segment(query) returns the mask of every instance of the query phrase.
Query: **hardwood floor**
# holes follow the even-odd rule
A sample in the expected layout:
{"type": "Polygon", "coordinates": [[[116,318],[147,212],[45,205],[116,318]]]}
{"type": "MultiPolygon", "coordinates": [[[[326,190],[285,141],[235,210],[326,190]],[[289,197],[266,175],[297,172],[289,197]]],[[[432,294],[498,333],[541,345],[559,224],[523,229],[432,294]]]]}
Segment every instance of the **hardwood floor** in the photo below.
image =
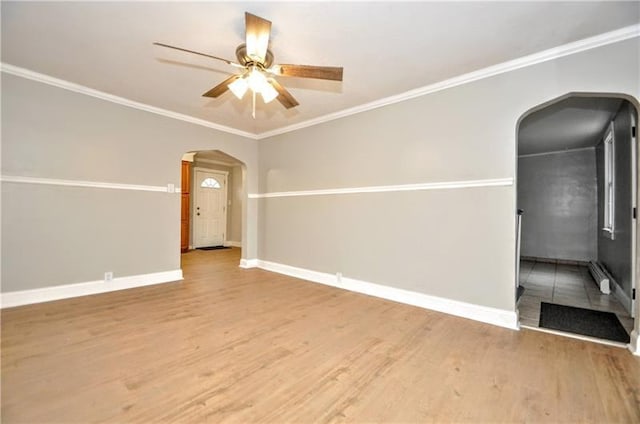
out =
{"type": "Polygon", "coordinates": [[[185,281],[48,303],[2,310],[2,423],[81,422],[278,422],[640,422],[640,359],[626,350],[527,330],[513,331],[253,269],[238,269],[239,250],[193,251],[182,256],[185,281]]]}

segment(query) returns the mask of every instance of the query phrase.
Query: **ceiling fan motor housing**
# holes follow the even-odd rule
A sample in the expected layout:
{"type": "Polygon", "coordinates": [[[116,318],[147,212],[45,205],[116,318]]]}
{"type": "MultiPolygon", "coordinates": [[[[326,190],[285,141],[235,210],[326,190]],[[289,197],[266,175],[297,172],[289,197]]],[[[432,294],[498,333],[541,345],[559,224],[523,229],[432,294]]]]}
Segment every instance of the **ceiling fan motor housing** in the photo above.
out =
{"type": "Polygon", "coordinates": [[[247,54],[247,49],[245,43],[238,45],[236,52],[236,56],[240,64],[244,66],[258,65],[264,68],[270,68],[274,60],[274,56],[271,50],[268,49],[266,53],[264,62],[258,62],[247,54]]]}
{"type": "Polygon", "coordinates": [[[272,22],[247,12],[245,12],[245,43],[239,45],[236,49],[236,55],[238,63],[219,57],[205,53],[157,42],[152,43],[160,46],[206,57],[224,62],[237,68],[243,68],[240,74],[232,75],[205,93],[204,97],[216,98],[231,89],[238,98],[242,98],[247,89],[251,88],[254,93],[260,93],[266,103],[276,98],[287,110],[299,104],[295,99],[277,80],[274,76],[322,79],[336,81],[342,81],[343,68],[339,67],[316,66],[287,64],[274,66],[274,53],[268,48],[272,22]],[[252,48],[247,49],[247,44],[252,48]]]}

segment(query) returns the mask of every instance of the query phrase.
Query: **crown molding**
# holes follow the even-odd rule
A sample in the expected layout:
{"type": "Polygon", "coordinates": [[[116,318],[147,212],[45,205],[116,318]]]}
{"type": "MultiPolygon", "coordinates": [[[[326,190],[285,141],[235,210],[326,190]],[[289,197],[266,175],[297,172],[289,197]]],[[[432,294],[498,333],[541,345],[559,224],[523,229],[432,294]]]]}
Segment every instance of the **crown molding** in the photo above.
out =
{"type": "Polygon", "coordinates": [[[511,71],[606,45],[611,44],[640,36],[640,23],[616,30],[563,45],[485,68],[395,95],[326,115],[270,131],[257,134],[257,139],[262,139],[286,133],[364,112],[426,95],[511,71]]]}
{"type": "Polygon", "coordinates": [[[163,116],[187,122],[255,140],[263,139],[305,128],[360,113],[419,97],[465,84],[504,73],[584,51],[633,38],[640,37],[640,23],[566,44],[458,76],[392,96],[367,103],[273,130],[260,133],[253,133],[218,124],[198,118],[149,105],[96,90],[91,88],[5,63],[0,63],[0,72],[6,73],[98,98],[104,100],[163,116]]]}
{"type": "Polygon", "coordinates": [[[9,74],[86,95],[110,102],[159,115],[228,133],[252,139],[256,139],[256,134],[244,131],[234,128],[218,124],[198,118],[160,108],[107,93],[78,84],[33,71],[6,63],[0,63],[0,71],[9,74]]]}

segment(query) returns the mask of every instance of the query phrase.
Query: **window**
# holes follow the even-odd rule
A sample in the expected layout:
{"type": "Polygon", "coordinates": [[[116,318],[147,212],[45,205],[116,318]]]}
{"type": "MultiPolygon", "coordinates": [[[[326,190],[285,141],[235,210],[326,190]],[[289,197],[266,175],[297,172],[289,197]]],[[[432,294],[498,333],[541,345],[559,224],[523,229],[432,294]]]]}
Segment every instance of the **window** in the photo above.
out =
{"type": "Polygon", "coordinates": [[[217,189],[221,188],[221,185],[216,179],[208,177],[210,178],[205,178],[200,185],[201,187],[206,188],[210,188],[217,189]]]}
{"type": "Polygon", "coordinates": [[[615,150],[614,125],[613,121],[609,126],[604,139],[604,176],[603,180],[604,188],[604,226],[603,230],[609,233],[611,239],[614,239],[615,203],[615,160],[614,156],[615,150]]]}

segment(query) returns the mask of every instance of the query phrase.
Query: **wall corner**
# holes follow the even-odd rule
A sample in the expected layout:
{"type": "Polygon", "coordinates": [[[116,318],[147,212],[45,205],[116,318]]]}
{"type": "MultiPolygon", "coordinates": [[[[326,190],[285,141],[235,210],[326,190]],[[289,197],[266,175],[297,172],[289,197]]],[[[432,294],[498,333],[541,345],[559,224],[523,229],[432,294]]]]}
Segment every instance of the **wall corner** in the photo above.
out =
{"type": "Polygon", "coordinates": [[[640,335],[638,330],[633,330],[630,336],[630,342],[628,346],[629,350],[636,356],[640,356],[640,346],[639,341],[640,335]]]}

